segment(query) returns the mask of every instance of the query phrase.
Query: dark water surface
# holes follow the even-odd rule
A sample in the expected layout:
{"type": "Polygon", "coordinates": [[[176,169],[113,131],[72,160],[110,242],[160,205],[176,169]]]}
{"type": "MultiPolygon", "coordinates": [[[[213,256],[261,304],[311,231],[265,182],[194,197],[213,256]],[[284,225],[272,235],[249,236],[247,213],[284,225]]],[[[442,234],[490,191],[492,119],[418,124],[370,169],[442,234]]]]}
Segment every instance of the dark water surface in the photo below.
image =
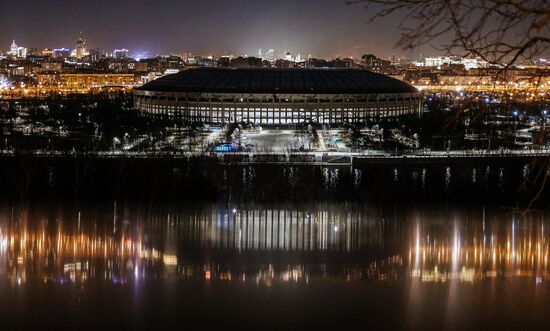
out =
{"type": "Polygon", "coordinates": [[[432,207],[392,206],[377,207],[361,204],[232,205],[216,204],[170,207],[133,206],[115,203],[90,207],[55,206],[1,207],[0,212],[0,330],[23,329],[159,329],[163,330],[196,329],[333,329],[490,330],[550,330],[550,277],[548,259],[550,244],[550,215],[544,212],[517,214],[508,209],[476,207],[432,207]]]}

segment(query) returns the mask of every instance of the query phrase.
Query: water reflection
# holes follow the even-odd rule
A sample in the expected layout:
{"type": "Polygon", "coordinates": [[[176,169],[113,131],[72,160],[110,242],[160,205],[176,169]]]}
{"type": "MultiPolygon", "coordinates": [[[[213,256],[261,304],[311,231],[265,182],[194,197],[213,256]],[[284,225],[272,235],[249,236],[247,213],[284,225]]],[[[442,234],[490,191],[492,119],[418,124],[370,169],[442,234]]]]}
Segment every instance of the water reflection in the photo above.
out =
{"type": "Polygon", "coordinates": [[[548,264],[549,247],[548,242],[548,235],[545,231],[545,223],[541,216],[534,219],[517,219],[510,215],[508,220],[504,222],[497,220],[490,222],[483,221],[479,223],[455,221],[451,232],[450,226],[446,226],[443,233],[429,229],[418,230],[409,249],[409,258],[412,277],[428,282],[444,282],[450,280],[457,280],[469,282],[498,277],[526,277],[535,278],[537,282],[549,279],[548,264]]]}
{"type": "Polygon", "coordinates": [[[4,281],[15,287],[31,282],[67,284],[99,280],[122,284],[158,279],[171,279],[250,283],[265,286],[275,283],[305,283],[330,280],[346,282],[372,281],[387,282],[418,280],[425,282],[481,282],[496,278],[515,278],[530,279],[537,283],[550,280],[548,264],[549,240],[544,216],[517,217],[511,214],[478,210],[464,212],[404,210],[395,208],[381,209],[342,205],[323,205],[269,208],[240,206],[212,205],[159,212],[126,207],[120,208],[115,203],[111,212],[86,211],[70,212],[5,211],[0,217],[0,282],[4,281]]]}

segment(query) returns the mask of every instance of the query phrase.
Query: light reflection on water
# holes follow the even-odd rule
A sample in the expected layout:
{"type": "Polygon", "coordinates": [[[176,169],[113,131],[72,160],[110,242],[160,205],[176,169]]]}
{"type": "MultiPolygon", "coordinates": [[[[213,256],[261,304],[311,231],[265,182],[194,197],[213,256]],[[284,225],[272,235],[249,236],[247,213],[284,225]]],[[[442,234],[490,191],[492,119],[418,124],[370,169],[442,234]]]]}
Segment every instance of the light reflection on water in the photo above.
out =
{"type": "Polygon", "coordinates": [[[209,205],[185,209],[156,212],[119,208],[114,203],[113,212],[104,214],[84,211],[51,213],[5,210],[0,219],[0,281],[16,287],[31,281],[60,284],[83,283],[93,280],[124,284],[155,279],[171,279],[250,283],[262,286],[288,282],[308,284],[313,281],[358,282],[362,281],[393,282],[413,281],[445,283],[455,281],[466,283],[484,282],[493,279],[528,279],[537,284],[550,280],[548,263],[549,239],[546,220],[542,214],[520,217],[502,212],[486,213],[483,209],[461,212],[382,209],[342,205],[325,205],[275,208],[209,205]]]}

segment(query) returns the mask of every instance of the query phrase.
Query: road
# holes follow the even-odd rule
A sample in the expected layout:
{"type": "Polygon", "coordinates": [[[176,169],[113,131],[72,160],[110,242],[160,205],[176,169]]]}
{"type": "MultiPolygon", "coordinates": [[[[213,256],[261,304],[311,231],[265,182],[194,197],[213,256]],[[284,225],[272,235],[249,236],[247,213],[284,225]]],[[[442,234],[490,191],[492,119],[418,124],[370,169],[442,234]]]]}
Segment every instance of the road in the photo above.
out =
{"type": "Polygon", "coordinates": [[[507,160],[537,158],[535,159],[550,158],[550,149],[541,150],[501,150],[481,151],[467,150],[446,152],[442,151],[416,152],[404,153],[398,155],[382,151],[372,150],[360,153],[348,152],[300,152],[286,153],[268,152],[255,154],[238,152],[228,153],[201,152],[159,151],[154,152],[140,151],[126,151],[122,150],[91,152],[76,152],[38,150],[30,152],[24,152],[9,150],[0,150],[0,158],[5,157],[27,156],[41,158],[60,158],[64,157],[77,158],[124,159],[189,159],[213,162],[248,164],[292,164],[315,165],[369,165],[437,164],[462,163],[492,161],[506,162],[507,160]]]}

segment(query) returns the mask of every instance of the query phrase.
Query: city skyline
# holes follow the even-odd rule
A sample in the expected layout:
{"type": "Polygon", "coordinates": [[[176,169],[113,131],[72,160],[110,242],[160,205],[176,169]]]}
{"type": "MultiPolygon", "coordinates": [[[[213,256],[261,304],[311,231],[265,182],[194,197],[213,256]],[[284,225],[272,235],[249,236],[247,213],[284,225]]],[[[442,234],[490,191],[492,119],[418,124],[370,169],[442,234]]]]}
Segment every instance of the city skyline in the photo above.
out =
{"type": "Polygon", "coordinates": [[[120,1],[115,3],[100,1],[92,4],[80,3],[75,4],[62,0],[51,1],[46,4],[25,0],[6,4],[0,22],[0,44],[9,44],[15,39],[22,45],[35,48],[72,47],[82,30],[90,47],[105,49],[127,48],[138,54],[154,55],[185,52],[204,55],[219,55],[230,54],[255,56],[260,48],[265,51],[273,49],[280,53],[288,51],[305,56],[312,55],[325,58],[347,57],[370,53],[383,57],[396,56],[415,56],[425,53],[438,55],[443,53],[430,46],[424,46],[410,52],[395,48],[394,44],[399,36],[398,26],[399,19],[394,18],[378,21],[367,25],[368,13],[360,6],[347,6],[344,1],[323,0],[319,1],[307,0],[297,3],[281,0],[272,2],[241,0],[213,5],[211,1],[188,4],[164,0],[153,5],[141,0],[134,2],[120,1]],[[72,9],[75,14],[65,18],[66,7],[72,9]],[[49,15],[37,15],[46,11],[49,15]]]}
{"type": "Polygon", "coordinates": [[[0,330],[221,330],[225,329],[446,330],[550,330],[550,123],[550,0],[201,0],[42,0],[5,0],[0,9],[0,301],[0,330]]]}

